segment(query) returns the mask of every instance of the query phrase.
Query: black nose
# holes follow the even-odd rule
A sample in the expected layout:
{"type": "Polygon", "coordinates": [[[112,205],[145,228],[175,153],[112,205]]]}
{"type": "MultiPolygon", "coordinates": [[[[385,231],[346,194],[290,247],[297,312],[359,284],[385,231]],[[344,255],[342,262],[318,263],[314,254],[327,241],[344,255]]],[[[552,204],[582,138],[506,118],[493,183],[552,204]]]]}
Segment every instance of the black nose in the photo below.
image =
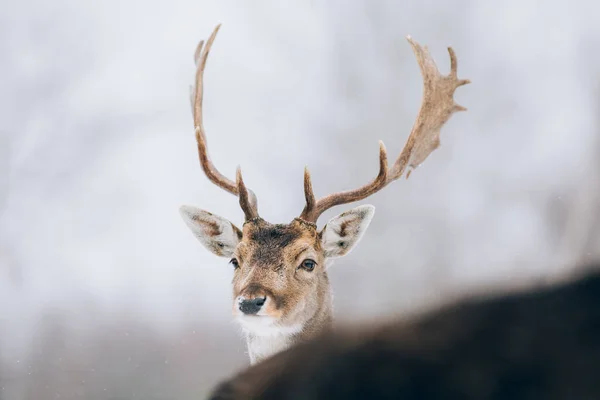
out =
{"type": "Polygon", "coordinates": [[[258,298],[248,299],[242,298],[239,302],[239,309],[246,315],[252,315],[257,313],[266,301],[266,297],[256,297],[258,298]]]}

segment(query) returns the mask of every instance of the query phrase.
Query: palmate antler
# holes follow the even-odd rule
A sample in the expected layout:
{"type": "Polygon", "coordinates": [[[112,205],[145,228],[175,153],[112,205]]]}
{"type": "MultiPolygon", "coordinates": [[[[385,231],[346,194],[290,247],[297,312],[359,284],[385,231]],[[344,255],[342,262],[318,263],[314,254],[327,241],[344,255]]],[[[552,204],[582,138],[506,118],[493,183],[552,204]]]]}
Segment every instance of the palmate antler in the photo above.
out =
{"type": "MultiPolygon", "coordinates": [[[[387,153],[384,145],[380,140],[380,166],[378,175],[371,183],[354,190],[335,193],[316,200],[313,191],[309,171],[305,168],[304,185],[306,204],[299,218],[314,224],[323,212],[332,207],[365,199],[401,177],[408,167],[413,169],[420,165],[440,143],[440,130],[454,112],[467,110],[454,102],[453,94],[458,87],[470,83],[468,79],[458,79],[456,56],[452,48],[448,47],[451,63],[450,75],[445,76],[441,75],[426,46],[422,47],[408,36],[407,38],[415,54],[423,77],[424,87],[422,104],[415,123],[403,150],[391,168],[388,168],[387,153]]],[[[257,199],[254,193],[244,185],[240,169],[238,166],[235,183],[223,175],[214,167],[208,154],[207,143],[203,123],[202,107],[203,95],[203,76],[207,58],[220,26],[218,24],[204,46],[204,41],[200,42],[195,53],[195,61],[197,67],[195,85],[191,87],[191,98],[196,138],[201,167],[207,176],[213,183],[232,194],[238,196],[240,205],[247,221],[258,217],[257,199]]],[[[410,174],[410,169],[407,174],[407,179],[410,174]]]]}
{"type": "Polygon", "coordinates": [[[205,46],[203,40],[199,43],[196,50],[194,59],[197,67],[195,79],[195,85],[190,87],[190,97],[194,121],[194,125],[199,157],[201,166],[206,175],[214,184],[230,193],[239,197],[239,202],[247,221],[252,219],[258,217],[258,212],[257,199],[254,193],[244,185],[241,173],[240,167],[237,168],[236,177],[236,183],[226,177],[218,171],[210,159],[208,152],[207,143],[203,123],[203,75],[209,53],[220,26],[220,23],[214,29],[205,46]]]}
{"type": "MultiPolygon", "coordinates": [[[[300,216],[303,220],[315,223],[320,215],[329,208],[339,205],[358,201],[364,199],[380,190],[393,181],[401,178],[408,167],[414,169],[424,161],[440,144],[440,130],[454,112],[467,110],[454,102],[453,94],[457,88],[471,82],[466,79],[458,79],[456,55],[451,47],[448,48],[451,62],[451,70],[449,75],[445,76],[440,74],[435,63],[426,46],[422,47],[409,36],[407,39],[411,45],[416,57],[423,77],[424,87],[422,104],[415,123],[403,150],[391,168],[388,168],[387,153],[384,144],[380,140],[380,166],[378,175],[371,183],[354,190],[335,193],[315,201],[309,170],[305,168],[304,181],[304,186],[306,205],[300,216]]],[[[410,174],[410,169],[407,174],[407,179],[410,174]]]]}

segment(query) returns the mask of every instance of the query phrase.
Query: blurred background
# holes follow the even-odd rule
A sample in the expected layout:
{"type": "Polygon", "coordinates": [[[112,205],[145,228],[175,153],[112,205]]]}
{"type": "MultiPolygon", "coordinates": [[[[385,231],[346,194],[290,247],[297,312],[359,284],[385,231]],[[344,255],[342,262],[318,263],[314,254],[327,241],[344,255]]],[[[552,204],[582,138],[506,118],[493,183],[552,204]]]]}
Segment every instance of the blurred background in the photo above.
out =
{"type": "MultiPolygon", "coordinates": [[[[460,296],[549,284],[575,273],[578,266],[600,258],[600,29],[600,5],[591,1],[518,0],[493,3],[473,0],[407,2],[354,0],[321,2],[108,0],[101,2],[23,0],[4,4],[0,23],[0,399],[199,399],[219,380],[248,364],[244,341],[230,314],[232,267],[204,249],[185,226],[177,211],[181,204],[195,205],[241,224],[243,216],[235,198],[210,184],[199,168],[188,95],[194,72],[193,53],[199,40],[207,38],[218,21],[224,23],[212,51],[205,77],[205,125],[213,161],[222,172],[233,178],[236,165],[242,165],[246,182],[258,194],[261,216],[272,222],[289,222],[304,206],[302,179],[304,164],[310,167],[317,196],[362,185],[377,174],[378,139],[385,141],[391,159],[401,151],[419,108],[423,83],[406,34],[429,47],[443,74],[450,70],[446,46],[453,46],[459,59],[459,76],[474,82],[458,90],[455,98],[470,111],[454,115],[441,133],[442,146],[407,180],[399,181],[366,201],[377,208],[373,222],[358,248],[330,268],[337,323],[363,323],[396,315],[408,315],[460,296]]],[[[328,219],[354,205],[331,209],[320,220],[321,227],[328,219]]]]}

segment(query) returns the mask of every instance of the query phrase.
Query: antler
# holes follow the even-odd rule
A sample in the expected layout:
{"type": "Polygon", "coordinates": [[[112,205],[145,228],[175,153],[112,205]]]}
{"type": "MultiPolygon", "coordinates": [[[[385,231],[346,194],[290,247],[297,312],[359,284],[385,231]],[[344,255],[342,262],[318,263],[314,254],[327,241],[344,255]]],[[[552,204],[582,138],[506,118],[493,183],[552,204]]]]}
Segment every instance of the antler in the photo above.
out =
{"type": "MultiPolygon", "coordinates": [[[[422,47],[409,36],[407,38],[417,59],[423,79],[424,87],[422,104],[415,122],[404,148],[392,167],[388,169],[387,154],[384,144],[380,140],[380,166],[378,176],[370,183],[354,190],[331,194],[316,201],[312,188],[310,173],[305,168],[304,179],[304,186],[306,205],[299,218],[311,222],[316,222],[318,218],[323,212],[332,207],[364,199],[380,190],[393,181],[401,178],[407,167],[414,169],[420,165],[440,144],[440,130],[454,112],[467,110],[454,102],[453,94],[457,88],[471,82],[466,79],[457,79],[457,61],[456,56],[452,48],[448,48],[451,64],[450,74],[446,76],[441,75],[426,46],[422,47]]],[[[412,169],[406,174],[408,178],[412,169]]]]}
{"type": "Polygon", "coordinates": [[[236,177],[236,183],[229,179],[219,172],[211,161],[208,153],[207,142],[203,125],[203,77],[208,55],[221,25],[219,24],[214,29],[205,46],[203,40],[198,44],[194,58],[197,69],[195,79],[195,85],[190,86],[190,97],[192,108],[197,146],[201,166],[209,180],[219,187],[234,195],[238,196],[241,208],[244,212],[246,221],[258,217],[258,212],[257,199],[255,195],[251,190],[246,188],[243,181],[240,168],[238,166],[236,177]]]}

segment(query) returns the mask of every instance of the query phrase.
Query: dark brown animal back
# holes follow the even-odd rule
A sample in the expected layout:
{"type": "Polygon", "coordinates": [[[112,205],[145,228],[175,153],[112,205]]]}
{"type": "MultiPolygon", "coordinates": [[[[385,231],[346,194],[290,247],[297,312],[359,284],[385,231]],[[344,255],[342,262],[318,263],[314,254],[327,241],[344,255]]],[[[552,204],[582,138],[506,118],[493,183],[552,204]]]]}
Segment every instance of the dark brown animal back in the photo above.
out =
{"type": "MultiPolygon", "coordinates": [[[[425,316],[411,323],[396,322],[365,334],[347,331],[324,335],[318,339],[292,348],[250,368],[218,387],[210,399],[491,399],[573,399],[582,400],[600,399],[600,273],[596,272],[575,281],[551,288],[486,300],[464,302],[425,316]]],[[[600,271],[599,265],[592,270],[600,271]]]]}

